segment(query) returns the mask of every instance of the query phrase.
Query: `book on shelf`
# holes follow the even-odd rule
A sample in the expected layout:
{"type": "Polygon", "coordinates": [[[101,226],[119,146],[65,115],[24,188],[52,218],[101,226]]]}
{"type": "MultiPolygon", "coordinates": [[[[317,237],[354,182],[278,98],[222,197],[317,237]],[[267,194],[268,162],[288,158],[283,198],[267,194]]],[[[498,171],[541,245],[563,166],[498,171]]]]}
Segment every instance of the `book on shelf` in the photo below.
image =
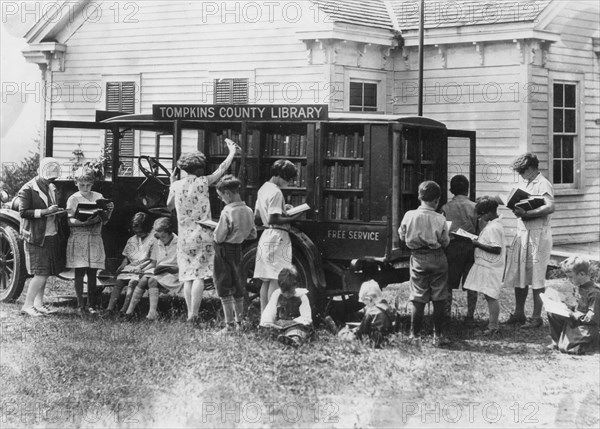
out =
{"type": "Polygon", "coordinates": [[[451,232],[452,235],[459,237],[471,240],[475,240],[478,239],[478,235],[473,234],[466,231],[461,228],[459,228],[455,231],[451,232]]]}
{"type": "Polygon", "coordinates": [[[228,155],[229,151],[225,142],[225,139],[228,138],[232,140],[239,145],[241,141],[241,134],[235,130],[229,129],[225,129],[219,132],[209,132],[208,150],[208,154],[212,156],[223,156],[228,155]]]}
{"type": "Polygon", "coordinates": [[[101,208],[96,202],[92,203],[78,203],[75,211],[74,218],[80,221],[84,222],[94,216],[98,215],[102,215],[106,210],[101,208]]]}
{"type": "Polygon", "coordinates": [[[293,134],[287,135],[266,133],[265,138],[265,146],[263,151],[265,156],[277,156],[298,157],[302,157],[306,156],[307,146],[307,136],[303,134],[293,134]]]}
{"type": "Polygon", "coordinates": [[[297,206],[292,208],[292,209],[287,210],[287,215],[289,216],[293,216],[299,213],[301,213],[310,210],[311,208],[307,203],[303,203],[303,204],[297,206]]]}
{"type": "Polygon", "coordinates": [[[326,157],[333,158],[363,158],[364,136],[361,136],[359,132],[356,132],[352,134],[337,134],[329,131],[326,142],[325,149],[326,157]]]}
{"type": "Polygon", "coordinates": [[[514,188],[510,193],[507,199],[506,207],[513,210],[517,207],[524,209],[526,211],[532,210],[540,207],[544,205],[545,201],[543,197],[539,196],[534,196],[523,190],[519,188],[514,188]]]}

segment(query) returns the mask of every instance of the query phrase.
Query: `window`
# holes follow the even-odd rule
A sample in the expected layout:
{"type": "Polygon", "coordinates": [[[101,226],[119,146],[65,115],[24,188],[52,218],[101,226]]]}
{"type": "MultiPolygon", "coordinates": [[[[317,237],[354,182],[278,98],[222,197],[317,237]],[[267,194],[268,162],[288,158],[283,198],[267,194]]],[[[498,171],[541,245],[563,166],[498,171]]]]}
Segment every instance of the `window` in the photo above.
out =
{"type": "Polygon", "coordinates": [[[378,99],[377,95],[378,91],[378,87],[377,83],[368,83],[366,82],[350,81],[350,99],[349,111],[378,111],[378,99]]]}
{"type": "Polygon", "coordinates": [[[575,184],[576,180],[576,172],[578,137],[577,84],[569,83],[555,82],[553,85],[553,134],[552,132],[553,180],[554,184],[575,184]]]}
{"type": "Polygon", "coordinates": [[[226,79],[215,79],[214,84],[215,104],[247,104],[249,99],[248,93],[249,87],[249,79],[245,78],[230,78],[226,79]]]}
{"type": "MultiPolygon", "coordinates": [[[[106,109],[109,111],[116,111],[131,114],[135,113],[135,102],[136,82],[132,81],[126,81],[118,82],[112,81],[106,83],[106,109]]],[[[132,129],[124,132],[120,140],[119,151],[119,158],[121,165],[119,175],[131,176],[133,172],[134,146],[134,134],[132,129]]],[[[105,149],[110,153],[113,143],[113,133],[108,130],[105,134],[105,149]]],[[[112,166],[108,166],[108,174],[112,166]]]]}

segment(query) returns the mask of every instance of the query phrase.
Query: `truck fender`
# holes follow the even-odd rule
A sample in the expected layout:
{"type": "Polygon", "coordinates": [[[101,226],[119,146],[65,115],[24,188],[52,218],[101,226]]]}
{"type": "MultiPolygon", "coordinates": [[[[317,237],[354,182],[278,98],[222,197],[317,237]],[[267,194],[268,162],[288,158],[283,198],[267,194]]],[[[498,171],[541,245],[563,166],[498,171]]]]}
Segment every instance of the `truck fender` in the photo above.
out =
{"type": "Polygon", "coordinates": [[[290,231],[290,236],[292,243],[293,250],[299,250],[302,255],[311,268],[311,273],[313,282],[317,287],[325,289],[326,285],[325,276],[323,266],[323,262],[316,246],[312,240],[305,234],[296,228],[292,227],[290,231]]]}

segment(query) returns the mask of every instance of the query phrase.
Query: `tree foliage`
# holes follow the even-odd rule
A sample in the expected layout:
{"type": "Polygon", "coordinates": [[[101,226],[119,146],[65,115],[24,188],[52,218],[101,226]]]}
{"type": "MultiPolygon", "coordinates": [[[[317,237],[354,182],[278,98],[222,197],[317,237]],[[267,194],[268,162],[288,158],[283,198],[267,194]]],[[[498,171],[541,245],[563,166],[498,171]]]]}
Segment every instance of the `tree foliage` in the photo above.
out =
{"type": "Polygon", "coordinates": [[[20,165],[15,163],[3,163],[2,165],[0,179],[0,187],[12,197],[16,195],[21,187],[28,181],[36,176],[40,161],[40,153],[33,153],[22,161],[20,165]]]}

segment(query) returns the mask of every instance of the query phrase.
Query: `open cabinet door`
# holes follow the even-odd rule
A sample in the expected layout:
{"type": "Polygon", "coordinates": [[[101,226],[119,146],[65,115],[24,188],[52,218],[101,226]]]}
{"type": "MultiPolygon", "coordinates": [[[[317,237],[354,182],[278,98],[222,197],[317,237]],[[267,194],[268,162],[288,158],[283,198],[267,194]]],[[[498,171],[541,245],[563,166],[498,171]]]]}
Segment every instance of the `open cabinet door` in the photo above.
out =
{"type": "MultiPolygon", "coordinates": [[[[448,161],[447,172],[447,183],[449,183],[452,177],[459,174],[466,176],[469,180],[470,186],[469,198],[475,202],[476,196],[476,132],[463,130],[447,129],[448,141],[448,152],[447,157],[448,161]]],[[[453,197],[449,190],[448,185],[448,200],[453,197]]]]}

